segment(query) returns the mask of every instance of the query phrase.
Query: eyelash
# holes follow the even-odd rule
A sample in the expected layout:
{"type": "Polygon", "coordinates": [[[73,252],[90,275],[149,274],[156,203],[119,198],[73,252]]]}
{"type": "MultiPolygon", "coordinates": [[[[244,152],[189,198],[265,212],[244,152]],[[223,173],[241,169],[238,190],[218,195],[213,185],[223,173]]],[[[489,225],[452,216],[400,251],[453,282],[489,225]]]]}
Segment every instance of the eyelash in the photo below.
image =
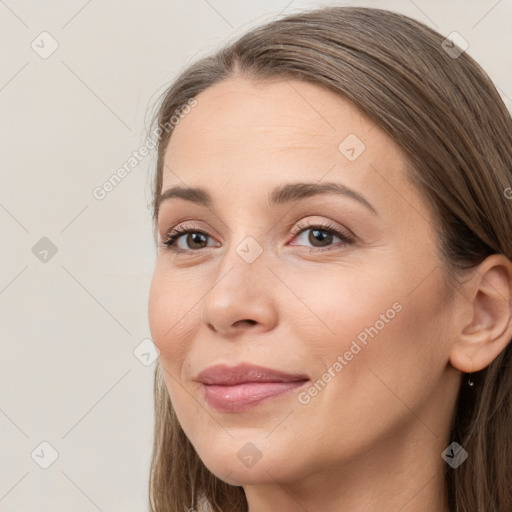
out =
{"type": "MultiPolygon", "coordinates": [[[[354,238],[348,232],[339,230],[332,223],[321,223],[311,224],[298,222],[292,233],[294,238],[303,231],[314,229],[327,232],[337,236],[343,241],[324,248],[300,246],[307,252],[320,252],[332,250],[336,248],[354,243],[354,238]]],[[[193,227],[178,226],[170,231],[161,243],[163,248],[174,253],[188,253],[199,252],[209,247],[205,247],[198,249],[180,249],[175,246],[176,241],[183,235],[191,233],[202,234],[212,239],[208,233],[201,229],[193,227]]]]}

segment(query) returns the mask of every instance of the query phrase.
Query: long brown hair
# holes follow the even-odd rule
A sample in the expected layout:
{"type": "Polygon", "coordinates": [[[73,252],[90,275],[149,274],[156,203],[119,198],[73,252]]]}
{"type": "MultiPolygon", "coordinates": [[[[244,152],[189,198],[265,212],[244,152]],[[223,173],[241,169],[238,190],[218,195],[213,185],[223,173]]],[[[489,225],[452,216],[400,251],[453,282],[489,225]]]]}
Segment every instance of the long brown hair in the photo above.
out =
{"type": "MultiPolygon", "coordinates": [[[[460,278],[489,255],[499,253],[512,259],[512,201],[506,197],[512,183],[512,118],[496,88],[481,67],[464,51],[461,55],[443,36],[419,22],[400,14],[374,8],[326,7],[287,16],[258,27],[186,68],[162,95],[153,123],[163,126],[192,99],[211,85],[235,75],[257,80],[281,77],[298,78],[321,85],[347,99],[400,146],[409,164],[408,178],[428,201],[434,216],[443,271],[452,291],[461,286],[460,278]]],[[[447,468],[445,477],[450,509],[454,512],[510,512],[512,508],[512,392],[512,348],[510,343],[489,366],[472,375],[473,387],[461,386],[449,439],[459,443],[471,456],[456,469],[447,468]]],[[[229,512],[248,511],[244,490],[221,481],[205,467],[181,428],[173,410],[160,365],[156,366],[154,385],[155,413],[154,443],[149,484],[151,512],[184,512],[190,509],[229,512]]],[[[158,146],[158,159],[153,185],[153,218],[155,230],[162,184],[164,153],[172,133],[171,129],[162,131],[158,146]]]]}

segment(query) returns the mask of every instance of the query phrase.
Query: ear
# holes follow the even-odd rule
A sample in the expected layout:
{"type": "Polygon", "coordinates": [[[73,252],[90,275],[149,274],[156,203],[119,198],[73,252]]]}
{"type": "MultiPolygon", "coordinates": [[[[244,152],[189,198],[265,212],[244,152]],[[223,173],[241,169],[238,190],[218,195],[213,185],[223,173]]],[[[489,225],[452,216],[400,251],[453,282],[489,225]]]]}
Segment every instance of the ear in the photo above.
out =
{"type": "Polygon", "coordinates": [[[462,308],[450,353],[450,363],[459,370],[465,373],[477,372],[488,366],[505,348],[512,338],[512,263],[504,254],[492,254],[476,267],[471,279],[464,284],[463,296],[458,298],[457,307],[462,308]]]}

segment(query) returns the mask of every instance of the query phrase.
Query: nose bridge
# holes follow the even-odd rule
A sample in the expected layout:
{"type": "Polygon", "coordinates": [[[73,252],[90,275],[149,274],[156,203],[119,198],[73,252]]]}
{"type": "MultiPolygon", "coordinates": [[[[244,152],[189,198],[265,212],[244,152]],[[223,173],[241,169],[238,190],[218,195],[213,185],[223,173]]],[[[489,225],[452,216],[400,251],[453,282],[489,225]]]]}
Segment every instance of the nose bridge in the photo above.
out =
{"type": "Polygon", "coordinates": [[[239,326],[238,322],[243,321],[252,325],[259,324],[260,329],[266,329],[271,327],[276,316],[274,299],[275,287],[270,285],[270,279],[275,278],[266,266],[270,264],[269,257],[262,244],[253,235],[237,236],[233,234],[232,243],[224,256],[215,280],[201,304],[201,317],[203,322],[216,331],[226,334],[234,327],[239,326]]]}
{"type": "Polygon", "coordinates": [[[216,289],[220,293],[238,293],[242,296],[252,297],[258,295],[265,295],[265,283],[270,272],[266,266],[270,264],[267,252],[264,248],[263,244],[253,236],[233,236],[233,240],[220,265],[215,285],[212,291],[216,289]]]}
{"type": "MultiPolygon", "coordinates": [[[[269,233],[265,233],[261,225],[253,222],[248,224],[241,222],[237,224],[236,221],[232,223],[231,230],[229,234],[228,249],[225,254],[221,266],[223,268],[222,275],[231,268],[237,268],[239,272],[244,273],[246,272],[253,276],[255,272],[261,276],[269,272],[265,265],[269,264],[269,256],[266,244],[266,237],[269,233]]],[[[240,219],[243,219],[243,211],[232,217],[240,219]]]]}

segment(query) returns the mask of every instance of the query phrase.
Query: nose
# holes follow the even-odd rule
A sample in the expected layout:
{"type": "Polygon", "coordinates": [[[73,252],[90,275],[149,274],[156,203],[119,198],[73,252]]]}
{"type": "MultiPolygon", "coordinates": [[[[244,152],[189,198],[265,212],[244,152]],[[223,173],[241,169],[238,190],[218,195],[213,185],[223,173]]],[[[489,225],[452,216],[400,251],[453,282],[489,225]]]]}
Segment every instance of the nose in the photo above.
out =
{"type": "Polygon", "coordinates": [[[201,321],[210,330],[226,338],[234,338],[248,331],[252,334],[266,332],[274,328],[277,322],[277,309],[276,292],[279,282],[275,275],[267,268],[268,262],[263,253],[254,261],[250,263],[245,261],[232,249],[231,254],[226,256],[213,283],[201,303],[201,321]]]}

